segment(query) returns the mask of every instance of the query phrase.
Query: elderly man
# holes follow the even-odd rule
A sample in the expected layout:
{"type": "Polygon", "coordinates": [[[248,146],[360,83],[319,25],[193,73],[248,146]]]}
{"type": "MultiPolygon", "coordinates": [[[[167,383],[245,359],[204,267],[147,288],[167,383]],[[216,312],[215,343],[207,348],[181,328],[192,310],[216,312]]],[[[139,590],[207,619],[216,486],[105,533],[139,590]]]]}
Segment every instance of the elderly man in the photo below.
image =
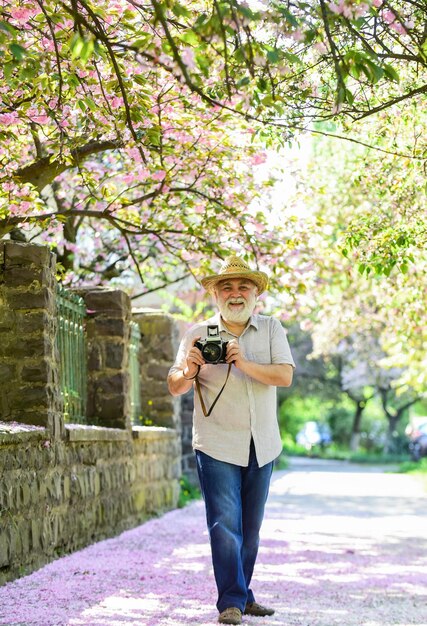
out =
{"type": "Polygon", "coordinates": [[[194,384],[196,389],[193,428],[193,440],[201,489],[204,498],[218,598],[219,623],[241,624],[243,614],[259,616],[273,615],[274,610],[256,603],[250,584],[259,546],[259,536],[274,460],[281,453],[282,445],[277,419],[276,387],[291,385],[294,363],[285,332],[277,319],[253,313],[257,297],[267,288],[268,278],[265,273],[253,270],[241,259],[232,256],[223,265],[219,273],[202,279],[202,284],[215,300],[220,312],[207,321],[195,325],[183,336],[175,362],[169,373],[168,382],[170,391],[174,396],[188,392],[194,384]]]}

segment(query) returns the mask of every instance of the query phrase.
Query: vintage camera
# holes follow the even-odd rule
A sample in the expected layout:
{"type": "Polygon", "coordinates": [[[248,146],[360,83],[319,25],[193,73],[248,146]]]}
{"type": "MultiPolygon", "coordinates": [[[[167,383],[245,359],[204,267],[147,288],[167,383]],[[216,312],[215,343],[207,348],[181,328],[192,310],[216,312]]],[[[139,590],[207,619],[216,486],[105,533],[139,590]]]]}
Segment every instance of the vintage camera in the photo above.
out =
{"type": "Polygon", "coordinates": [[[205,340],[196,342],[195,345],[201,352],[206,363],[211,364],[226,363],[226,354],[228,342],[224,342],[221,338],[219,332],[219,327],[216,325],[207,325],[207,336],[205,340]]]}

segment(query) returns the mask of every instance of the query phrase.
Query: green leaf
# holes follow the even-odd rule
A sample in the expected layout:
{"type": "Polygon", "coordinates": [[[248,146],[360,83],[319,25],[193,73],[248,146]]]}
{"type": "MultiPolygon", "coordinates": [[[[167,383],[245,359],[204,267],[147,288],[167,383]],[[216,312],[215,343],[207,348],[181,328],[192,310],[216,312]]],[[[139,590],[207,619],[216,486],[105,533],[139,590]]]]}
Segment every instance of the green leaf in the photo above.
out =
{"type": "Polygon", "coordinates": [[[290,25],[296,28],[298,28],[299,24],[297,19],[294,16],[286,7],[280,6],[281,7],[276,7],[278,11],[286,20],[290,25]]]}
{"type": "Polygon", "coordinates": [[[15,36],[17,32],[15,28],[12,25],[5,21],[1,20],[0,21],[0,30],[12,35],[15,36]]]}
{"type": "Polygon", "coordinates": [[[133,81],[142,86],[146,86],[147,84],[147,77],[144,75],[135,74],[133,77],[133,81]]]}
{"type": "Polygon", "coordinates": [[[400,82],[400,77],[398,73],[390,64],[386,64],[385,66],[384,64],[384,73],[386,77],[398,83],[400,82]]]}
{"type": "Polygon", "coordinates": [[[292,53],[288,52],[284,52],[283,54],[286,59],[292,63],[294,63],[301,64],[302,62],[300,58],[296,55],[292,53]]]}
{"type": "Polygon", "coordinates": [[[377,65],[370,60],[366,60],[365,64],[362,67],[362,69],[366,68],[367,71],[365,73],[370,81],[374,84],[378,82],[384,75],[384,71],[383,68],[377,65]]]}
{"type": "Polygon", "coordinates": [[[280,57],[279,50],[276,48],[272,48],[267,51],[267,58],[270,63],[274,64],[279,62],[280,61],[280,57]]]}
{"type": "Polygon", "coordinates": [[[179,38],[182,42],[192,46],[196,46],[199,44],[199,40],[197,35],[196,35],[194,31],[190,30],[186,31],[188,32],[185,32],[179,36],[179,38]]]}
{"type": "Polygon", "coordinates": [[[90,110],[95,111],[96,111],[98,107],[97,106],[95,102],[90,98],[88,97],[86,97],[82,100],[86,103],[90,110]]]}
{"type": "Polygon", "coordinates": [[[94,40],[92,39],[88,39],[90,40],[85,40],[83,46],[81,50],[80,57],[83,63],[84,64],[85,64],[93,53],[94,49],[94,40]]]}
{"type": "Polygon", "coordinates": [[[172,8],[172,12],[178,17],[182,17],[181,16],[190,18],[192,15],[191,11],[187,9],[187,8],[180,4],[176,3],[177,4],[174,4],[172,8]]]}
{"type": "Polygon", "coordinates": [[[13,71],[16,69],[17,65],[18,64],[14,61],[9,61],[8,63],[4,64],[3,69],[4,76],[6,80],[10,80],[12,76],[13,71]]]}
{"type": "Polygon", "coordinates": [[[145,48],[147,45],[152,39],[152,37],[150,33],[140,33],[138,37],[139,38],[132,42],[132,46],[136,48],[145,48]]]}
{"type": "Polygon", "coordinates": [[[15,43],[13,43],[9,45],[9,49],[14,58],[19,61],[23,60],[27,55],[28,54],[25,48],[19,44],[15,43]]]}
{"type": "Polygon", "coordinates": [[[84,45],[85,41],[80,35],[79,33],[75,33],[72,38],[70,44],[70,49],[72,53],[71,57],[73,60],[79,57],[84,45]]]}

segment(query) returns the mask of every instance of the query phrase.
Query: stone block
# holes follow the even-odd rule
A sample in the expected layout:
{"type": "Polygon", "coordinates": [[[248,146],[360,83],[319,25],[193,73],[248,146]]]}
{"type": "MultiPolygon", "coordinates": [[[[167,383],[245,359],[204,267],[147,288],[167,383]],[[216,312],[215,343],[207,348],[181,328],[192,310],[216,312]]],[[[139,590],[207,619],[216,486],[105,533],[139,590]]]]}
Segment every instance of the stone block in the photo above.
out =
{"type": "Polygon", "coordinates": [[[0,388],[1,390],[1,385],[6,384],[13,382],[15,383],[17,378],[17,368],[15,364],[0,363],[0,388]]]}
{"type": "Polygon", "coordinates": [[[34,333],[41,330],[45,333],[53,333],[54,330],[52,318],[45,311],[36,309],[35,310],[25,311],[18,311],[15,313],[17,329],[19,333],[26,334],[34,333]]]}
{"type": "Polygon", "coordinates": [[[25,287],[29,288],[33,291],[39,291],[44,281],[45,273],[41,267],[25,267],[20,266],[8,268],[3,273],[5,285],[7,286],[20,287],[25,287]]]}
{"type": "Polygon", "coordinates": [[[7,290],[5,294],[7,302],[10,308],[17,310],[26,309],[53,309],[54,298],[52,292],[44,286],[36,292],[24,291],[13,289],[7,290]]]}
{"type": "Polygon", "coordinates": [[[96,315],[108,313],[110,315],[114,313],[116,314],[130,314],[131,302],[129,296],[124,292],[120,290],[114,290],[106,288],[98,288],[87,292],[79,291],[80,295],[84,298],[87,308],[91,312],[96,315]]]}
{"type": "Polygon", "coordinates": [[[22,543],[17,524],[9,526],[8,533],[8,538],[10,561],[19,560],[22,553],[22,543]]]}
{"type": "Polygon", "coordinates": [[[105,426],[114,427],[113,424],[116,423],[121,425],[116,427],[122,427],[125,421],[125,417],[124,417],[127,406],[127,399],[124,394],[122,394],[109,398],[98,396],[96,400],[96,412],[99,419],[99,423],[105,426]]]}
{"type": "Polygon", "coordinates": [[[122,369],[124,364],[125,354],[125,347],[123,343],[108,343],[105,347],[105,367],[113,369],[122,369]]]}
{"type": "Polygon", "coordinates": [[[30,543],[32,551],[35,552],[39,550],[41,542],[41,534],[42,530],[40,520],[36,518],[31,519],[30,536],[30,543]]]}
{"type": "Polygon", "coordinates": [[[171,336],[175,333],[176,323],[172,316],[167,315],[161,311],[152,311],[144,313],[134,309],[133,314],[133,320],[137,322],[141,331],[146,337],[153,336],[171,336]]]}
{"type": "Polygon", "coordinates": [[[15,329],[16,325],[16,315],[14,311],[2,308],[1,312],[0,321],[0,333],[9,333],[15,329]]]}
{"type": "Polygon", "coordinates": [[[32,407],[28,407],[26,406],[22,409],[18,409],[14,410],[13,415],[13,419],[22,423],[30,425],[39,426],[49,427],[50,424],[48,412],[46,409],[42,409],[38,406],[34,408],[32,407]]]}
{"type": "Polygon", "coordinates": [[[166,381],[170,368],[170,364],[163,364],[153,363],[148,366],[147,372],[148,376],[153,379],[158,380],[166,381]]]}
{"type": "Polygon", "coordinates": [[[126,380],[125,376],[120,373],[115,375],[106,376],[97,381],[97,385],[98,393],[103,396],[110,395],[124,394],[125,390],[126,380]]]}
{"type": "Polygon", "coordinates": [[[88,367],[89,371],[97,371],[101,370],[103,366],[102,351],[101,346],[96,344],[90,343],[88,347],[88,367]]]}
{"type": "Polygon", "coordinates": [[[27,365],[22,368],[21,373],[21,378],[23,382],[32,382],[49,383],[53,381],[53,373],[51,364],[44,358],[33,365],[27,365]]]}
{"type": "Polygon", "coordinates": [[[16,411],[23,410],[27,410],[32,407],[36,408],[47,407],[50,403],[49,390],[44,386],[39,387],[29,386],[22,386],[12,389],[8,395],[9,404],[16,411]]]}
{"type": "Polygon", "coordinates": [[[124,337],[128,326],[123,318],[113,318],[99,317],[91,320],[92,324],[88,324],[87,330],[89,338],[95,337],[124,337]]]}
{"type": "MultiPolygon", "coordinates": [[[[9,565],[9,554],[8,543],[6,534],[3,530],[0,534],[0,568],[3,568],[9,565]]],[[[2,528],[4,528],[2,520],[2,528]]]]}
{"type": "Polygon", "coordinates": [[[20,266],[33,265],[41,267],[47,266],[51,268],[55,255],[51,253],[48,247],[44,245],[29,244],[11,241],[7,241],[5,244],[5,265],[7,269],[16,266],[20,266]]]}

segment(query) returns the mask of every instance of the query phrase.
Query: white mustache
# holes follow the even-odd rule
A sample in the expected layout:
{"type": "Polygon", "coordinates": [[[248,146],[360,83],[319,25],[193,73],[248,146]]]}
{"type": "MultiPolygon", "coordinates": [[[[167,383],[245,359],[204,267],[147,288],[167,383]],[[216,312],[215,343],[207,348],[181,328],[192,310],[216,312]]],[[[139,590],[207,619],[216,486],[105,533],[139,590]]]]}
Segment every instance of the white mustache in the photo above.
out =
{"type": "Polygon", "coordinates": [[[227,300],[227,304],[245,304],[245,300],[241,298],[229,298],[231,299],[227,300]]]}

